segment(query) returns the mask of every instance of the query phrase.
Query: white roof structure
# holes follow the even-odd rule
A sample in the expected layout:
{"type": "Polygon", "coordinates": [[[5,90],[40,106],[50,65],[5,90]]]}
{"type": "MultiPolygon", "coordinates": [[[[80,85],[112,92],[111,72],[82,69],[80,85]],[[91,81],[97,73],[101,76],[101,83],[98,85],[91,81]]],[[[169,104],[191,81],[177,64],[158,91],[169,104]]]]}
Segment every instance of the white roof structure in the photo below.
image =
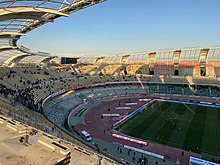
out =
{"type": "Polygon", "coordinates": [[[102,62],[105,63],[121,63],[121,61],[123,57],[124,56],[119,56],[114,55],[110,56],[106,56],[103,60],[102,62]]]}
{"type": "Polygon", "coordinates": [[[172,61],[173,59],[174,51],[172,50],[166,50],[162,51],[156,52],[156,61],[172,61]]]}
{"type": "Polygon", "coordinates": [[[199,60],[201,50],[203,49],[199,48],[189,48],[187,49],[182,49],[180,55],[180,61],[195,61],[199,60]]]}
{"type": "Polygon", "coordinates": [[[0,45],[9,45],[16,46],[17,41],[20,37],[25,35],[29,32],[49,22],[53,22],[56,19],[63,16],[67,17],[71,14],[80,10],[102,2],[106,0],[0,0],[0,45]]]}
{"type": "Polygon", "coordinates": [[[93,63],[99,58],[97,57],[82,57],[78,59],[77,62],[78,63],[86,64],[93,63]]]}
{"type": "Polygon", "coordinates": [[[5,50],[0,50],[0,65],[4,64],[8,64],[14,59],[21,56],[29,56],[25,53],[24,53],[17,49],[7,49],[5,50]]]}
{"type": "Polygon", "coordinates": [[[28,56],[19,61],[18,65],[19,64],[31,64],[35,65],[39,64],[45,60],[47,59],[50,60],[50,59],[55,57],[51,56],[46,56],[34,55],[30,55],[32,56],[28,56]]]}
{"type": "Polygon", "coordinates": [[[0,35],[15,35],[20,36],[48,22],[52,22],[57,18],[63,16],[67,17],[70,14],[77,11],[90,6],[105,1],[103,0],[0,0],[0,35]]]}
{"type": "Polygon", "coordinates": [[[142,53],[138,54],[134,54],[129,56],[128,58],[128,62],[147,62],[148,58],[148,53],[142,53]]]}
{"type": "Polygon", "coordinates": [[[218,60],[219,62],[220,58],[220,47],[214,47],[216,48],[211,48],[208,52],[207,60],[209,61],[213,61],[218,60]]]}

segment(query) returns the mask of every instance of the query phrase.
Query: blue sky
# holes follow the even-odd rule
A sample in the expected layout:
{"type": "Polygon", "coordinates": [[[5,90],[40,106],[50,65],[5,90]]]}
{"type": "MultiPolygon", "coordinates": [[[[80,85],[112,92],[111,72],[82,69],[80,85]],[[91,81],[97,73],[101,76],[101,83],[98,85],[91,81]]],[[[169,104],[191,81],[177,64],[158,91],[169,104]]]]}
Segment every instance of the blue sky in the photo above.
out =
{"type": "Polygon", "coordinates": [[[53,23],[49,23],[34,30],[21,39],[18,43],[30,48],[35,51],[42,51],[51,52],[55,55],[59,54],[68,55],[87,55],[91,54],[96,55],[100,55],[135,52],[142,51],[153,51],[172,48],[176,49],[186,47],[209,47],[215,45],[220,45],[220,0],[107,0],[106,2],[84,9],[65,18],[63,17],[58,19],[53,23]]]}

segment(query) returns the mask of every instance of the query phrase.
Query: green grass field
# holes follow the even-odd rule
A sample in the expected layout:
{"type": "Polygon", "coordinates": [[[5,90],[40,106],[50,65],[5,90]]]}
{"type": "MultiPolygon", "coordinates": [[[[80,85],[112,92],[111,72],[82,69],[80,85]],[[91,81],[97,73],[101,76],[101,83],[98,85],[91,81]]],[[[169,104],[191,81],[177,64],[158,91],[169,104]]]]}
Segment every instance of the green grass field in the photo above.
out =
{"type": "Polygon", "coordinates": [[[117,128],[117,130],[127,135],[141,139],[148,140],[167,145],[187,150],[190,150],[197,153],[207,153],[220,156],[220,109],[215,108],[190,105],[166,102],[155,102],[147,107],[136,115],[117,128]]]}

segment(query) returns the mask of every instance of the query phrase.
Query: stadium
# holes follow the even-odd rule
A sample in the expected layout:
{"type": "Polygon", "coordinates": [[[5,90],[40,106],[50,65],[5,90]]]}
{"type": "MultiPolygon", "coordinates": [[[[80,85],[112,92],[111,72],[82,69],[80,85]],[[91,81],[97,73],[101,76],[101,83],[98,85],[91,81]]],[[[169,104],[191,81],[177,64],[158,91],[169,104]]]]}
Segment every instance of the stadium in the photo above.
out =
{"type": "Polygon", "coordinates": [[[35,0],[31,1],[25,0],[9,0],[0,2],[0,96],[0,165],[26,165],[54,164],[59,165],[76,164],[83,165],[92,164],[96,165],[127,164],[152,164],[169,165],[180,164],[187,165],[220,164],[220,93],[219,89],[220,75],[220,46],[198,48],[198,47],[149,51],[98,56],[80,56],[74,57],[58,56],[43,52],[32,52],[29,48],[18,44],[19,39],[23,37],[33,30],[54,21],[58,18],[67,17],[73,13],[86,10],[85,8],[97,5],[105,5],[103,0],[76,0],[71,2],[60,0],[35,0]]]}

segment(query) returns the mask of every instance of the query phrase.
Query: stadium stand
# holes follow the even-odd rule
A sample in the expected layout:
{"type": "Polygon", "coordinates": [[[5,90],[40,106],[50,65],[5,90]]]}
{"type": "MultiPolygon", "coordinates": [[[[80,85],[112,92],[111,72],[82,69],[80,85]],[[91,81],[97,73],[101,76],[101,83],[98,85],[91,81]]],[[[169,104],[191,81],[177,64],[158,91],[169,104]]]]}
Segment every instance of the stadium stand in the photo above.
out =
{"type": "MultiPolygon", "coordinates": [[[[139,69],[145,65],[146,70],[150,68],[147,61],[140,62],[140,64],[133,64],[129,62],[127,65],[112,62],[103,68],[98,66],[102,64],[86,64],[78,63],[74,65],[52,65],[49,59],[42,63],[41,64],[42,58],[34,60],[37,56],[34,57],[29,64],[27,59],[33,57],[29,56],[23,58],[27,61],[22,64],[21,60],[12,67],[2,66],[1,69],[1,80],[0,93],[1,97],[10,101],[18,103],[37,113],[45,115],[49,120],[59,127],[65,129],[65,122],[70,110],[82,104],[86,101],[90,101],[95,99],[113,96],[131,94],[146,94],[154,96],[159,95],[173,97],[177,96],[192,97],[197,97],[213,99],[217,102],[220,96],[219,87],[219,78],[216,76],[211,77],[207,76],[195,76],[194,74],[185,76],[173,76],[170,70],[165,70],[169,73],[167,74],[156,69],[159,62],[154,63],[155,75],[150,75],[144,71],[138,72],[139,69]],[[58,107],[50,102],[43,104],[44,99],[57,92],[62,90],[71,91],[65,94],[70,95],[69,99],[63,101],[65,107],[62,106],[58,107]],[[105,86],[97,86],[84,89],[72,90],[71,89],[99,83],[112,83],[111,85],[105,86]],[[104,68],[109,68],[109,72],[102,72],[104,68]],[[96,69],[95,73],[91,75],[91,70],[93,70],[96,69]],[[123,82],[131,83],[127,85],[120,84],[123,82]],[[119,68],[124,68],[119,72],[115,72],[119,68]],[[132,71],[127,69],[132,66],[132,71]],[[133,84],[133,82],[137,82],[140,84],[133,84]],[[124,73],[126,69],[127,74],[124,73]]],[[[195,63],[191,61],[190,66],[194,67],[194,64],[198,66],[199,60],[195,63]]],[[[161,63],[169,63],[173,65],[172,62],[167,61],[161,63]]],[[[181,65],[185,67],[183,61],[181,65]]],[[[186,67],[189,67],[188,62],[186,67]]]]}
{"type": "Polygon", "coordinates": [[[0,4],[0,96],[0,114],[4,114],[4,116],[0,115],[0,163],[6,164],[9,162],[4,155],[7,152],[19,161],[23,161],[19,155],[22,154],[28,157],[27,164],[45,164],[45,160],[50,164],[56,163],[71,155],[70,161],[74,164],[89,164],[90,161],[96,164],[113,164],[122,163],[122,161],[110,156],[105,153],[96,153],[93,147],[79,139],[75,134],[66,129],[65,124],[69,111],[86,102],[101,98],[128,94],[133,95],[137,94],[157,97],[161,96],[174,97],[184,97],[185,99],[206,100],[219,104],[220,93],[219,89],[220,75],[220,47],[206,48],[186,48],[178,50],[166,50],[154,52],[146,52],[117,55],[86,57],[77,57],[77,64],[61,64],[61,57],[53,56],[47,54],[37,53],[33,53],[27,48],[23,46],[17,46],[17,40],[30,31],[48,22],[52,22],[57,18],[64,16],[68,16],[72,13],[104,1],[105,0],[76,0],[71,3],[63,1],[17,1],[9,0],[0,4]],[[46,133],[48,131],[58,135],[59,131],[53,131],[55,126],[61,131],[71,134],[75,139],[83,144],[83,148],[67,141],[63,141],[62,137],[55,137],[46,133]],[[24,136],[28,135],[33,141],[28,141],[26,153],[18,149],[18,153],[11,152],[12,149],[16,150],[16,146],[22,149],[18,136],[22,144],[24,139],[20,137],[20,132],[24,136]],[[46,151],[47,159],[41,155],[41,159],[35,159],[29,152],[40,153],[46,147],[53,151],[58,151],[53,153],[46,151]],[[30,114],[39,116],[49,122],[45,125],[41,125],[37,119],[33,119],[30,114]],[[65,106],[56,106],[51,98],[56,96],[60,98],[65,106]],[[43,128],[40,130],[23,124],[26,120],[35,127],[43,128]],[[68,95],[68,99],[62,100],[64,95],[68,95]],[[38,136],[33,143],[35,134],[38,136]],[[88,147],[94,150],[85,150],[88,147]],[[54,127],[48,127],[52,123],[54,127]],[[27,110],[24,114],[22,109],[27,110]],[[10,11],[6,10],[10,6],[10,11]],[[20,123],[14,120],[19,120],[20,123]]]}

